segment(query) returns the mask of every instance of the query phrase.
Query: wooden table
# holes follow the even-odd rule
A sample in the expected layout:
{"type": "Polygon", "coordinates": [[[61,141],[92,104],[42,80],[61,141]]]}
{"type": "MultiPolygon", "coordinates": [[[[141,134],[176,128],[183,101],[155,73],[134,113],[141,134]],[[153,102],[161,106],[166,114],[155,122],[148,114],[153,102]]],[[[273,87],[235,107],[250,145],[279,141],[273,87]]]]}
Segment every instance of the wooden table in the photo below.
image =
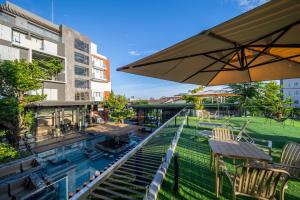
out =
{"type": "Polygon", "coordinates": [[[246,142],[228,141],[220,141],[211,139],[210,138],[209,143],[211,150],[212,157],[211,158],[211,167],[212,169],[213,159],[216,165],[215,169],[216,171],[216,192],[217,198],[219,195],[219,160],[220,156],[235,159],[245,160],[247,162],[250,160],[256,160],[264,162],[268,162],[272,161],[272,157],[268,155],[261,150],[254,144],[246,142]]]}

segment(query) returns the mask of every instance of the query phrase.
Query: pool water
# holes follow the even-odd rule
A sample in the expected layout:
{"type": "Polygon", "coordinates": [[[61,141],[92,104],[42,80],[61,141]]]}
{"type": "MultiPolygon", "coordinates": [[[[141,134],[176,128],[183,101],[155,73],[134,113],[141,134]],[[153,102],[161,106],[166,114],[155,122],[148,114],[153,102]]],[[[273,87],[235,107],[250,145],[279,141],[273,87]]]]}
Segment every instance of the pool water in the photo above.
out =
{"type": "MultiPolygon", "coordinates": [[[[90,178],[94,175],[96,171],[102,171],[111,163],[116,159],[121,152],[117,154],[113,154],[104,152],[95,148],[95,144],[103,141],[108,138],[105,136],[99,136],[92,139],[81,141],[71,144],[54,149],[44,152],[38,154],[38,156],[41,161],[45,166],[45,170],[42,172],[44,176],[46,175],[50,180],[55,181],[60,179],[68,175],[68,192],[75,192],[77,188],[82,187],[84,183],[89,181],[90,178]]],[[[130,146],[133,147],[137,145],[140,140],[135,134],[130,134],[130,146]]],[[[59,184],[59,187],[65,187],[66,184],[59,184]]],[[[65,188],[59,188],[59,190],[65,191],[65,188]]],[[[124,149],[125,152],[128,149],[124,149]]]]}

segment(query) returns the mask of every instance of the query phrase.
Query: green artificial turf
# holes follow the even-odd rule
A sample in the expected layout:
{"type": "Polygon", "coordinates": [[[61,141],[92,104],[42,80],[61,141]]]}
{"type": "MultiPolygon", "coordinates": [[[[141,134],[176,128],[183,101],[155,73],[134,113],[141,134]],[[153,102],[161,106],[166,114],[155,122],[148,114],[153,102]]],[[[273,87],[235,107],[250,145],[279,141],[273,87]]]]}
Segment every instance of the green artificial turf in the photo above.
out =
{"type": "MultiPolygon", "coordinates": [[[[209,170],[210,157],[209,154],[209,147],[207,139],[199,135],[199,130],[203,128],[197,126],[198,120],[192,117],[189,120],[189,126],[184,128],[177,146],[176,150],[179,154],[179,193],[175,193],[173,189],[174,184],[173,180],[174,172],[173,160],[170,166],[159,193],[158,199],[208,199],[216,199],[215,192],[215,176],[214,172],[209,170]]],[[[264,118],[252,117],[246,117],[251,121],[247,129],[247,133],[254,137],[273,141],[273,151],[272,156],[276,162],[279,158],[282,148],[287,141],[294,141],[300,143],[300,122],[296,122],[293,124],[289,121],[285,122],[285,126],[277,122],[273,121],[271,123],[264,118]]],[[[285,199],[292,200],[300,199],[300,182],[296,182],[290,180],[288,184],[288,188],[285,193],[285,199]]],[[[231,188],[229,181],[225,177],[224,181],[223,194],[219,199],[232,199],[231,188]]],[[[230,122],[235,126],[241,126],[247,118],[241,117],[230,118],[230,122]]],[[[248,199],[244,198],[238,197],[238,199],[248,199]]],[[[224,122],[223,119],[217,122],[224,122]]],[[[229,168],[232,168],[229,163],[228,162],[229,168]]]]}

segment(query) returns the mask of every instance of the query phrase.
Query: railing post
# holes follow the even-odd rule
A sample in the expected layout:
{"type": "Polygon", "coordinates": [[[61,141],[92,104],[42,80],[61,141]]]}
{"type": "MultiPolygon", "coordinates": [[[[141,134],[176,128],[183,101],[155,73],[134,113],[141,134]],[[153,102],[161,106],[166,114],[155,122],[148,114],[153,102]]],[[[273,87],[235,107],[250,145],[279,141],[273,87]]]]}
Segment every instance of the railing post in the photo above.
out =
{"type": "Polygon", "coordinates": [[[179,159],[178,161],[179,155],[179,153],[176,153],[174,157],[174,187],[173,189],[175,193],[178,193],[179,189],[179,161],[178,163],[179,159]]]}

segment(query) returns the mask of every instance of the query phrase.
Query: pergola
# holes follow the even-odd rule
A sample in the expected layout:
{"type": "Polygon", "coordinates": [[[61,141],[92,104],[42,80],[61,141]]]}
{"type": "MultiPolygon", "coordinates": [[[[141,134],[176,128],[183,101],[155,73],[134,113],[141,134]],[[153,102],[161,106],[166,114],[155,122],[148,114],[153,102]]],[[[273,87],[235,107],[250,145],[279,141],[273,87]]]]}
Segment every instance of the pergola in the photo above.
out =
{"type": "Polygon", "coordinates": [[[183,83],[188,83],[200,85],[219,85],[246,82],[295,78],[300,77],[300,1],[289,0],[283,1],[274,0],[267,3],[248,12],[187,39],[161,51],[118,69],[120,71],[146,76],[167,80],[183,83]]]}
{"type": "Polygon", "coordinates": [[[233,93],[228,91],[222,90],[210,90],[206,91],[200,91],[196,93],[189,93],[185,95],[191,96],[206,97],[217,97],[217,104],[218,118],[219,116],[220,108],[219,103],[220,105],[219,98],[220,97],[226,97],[241,96],[237,94],[235,94],[233,93]]]}

